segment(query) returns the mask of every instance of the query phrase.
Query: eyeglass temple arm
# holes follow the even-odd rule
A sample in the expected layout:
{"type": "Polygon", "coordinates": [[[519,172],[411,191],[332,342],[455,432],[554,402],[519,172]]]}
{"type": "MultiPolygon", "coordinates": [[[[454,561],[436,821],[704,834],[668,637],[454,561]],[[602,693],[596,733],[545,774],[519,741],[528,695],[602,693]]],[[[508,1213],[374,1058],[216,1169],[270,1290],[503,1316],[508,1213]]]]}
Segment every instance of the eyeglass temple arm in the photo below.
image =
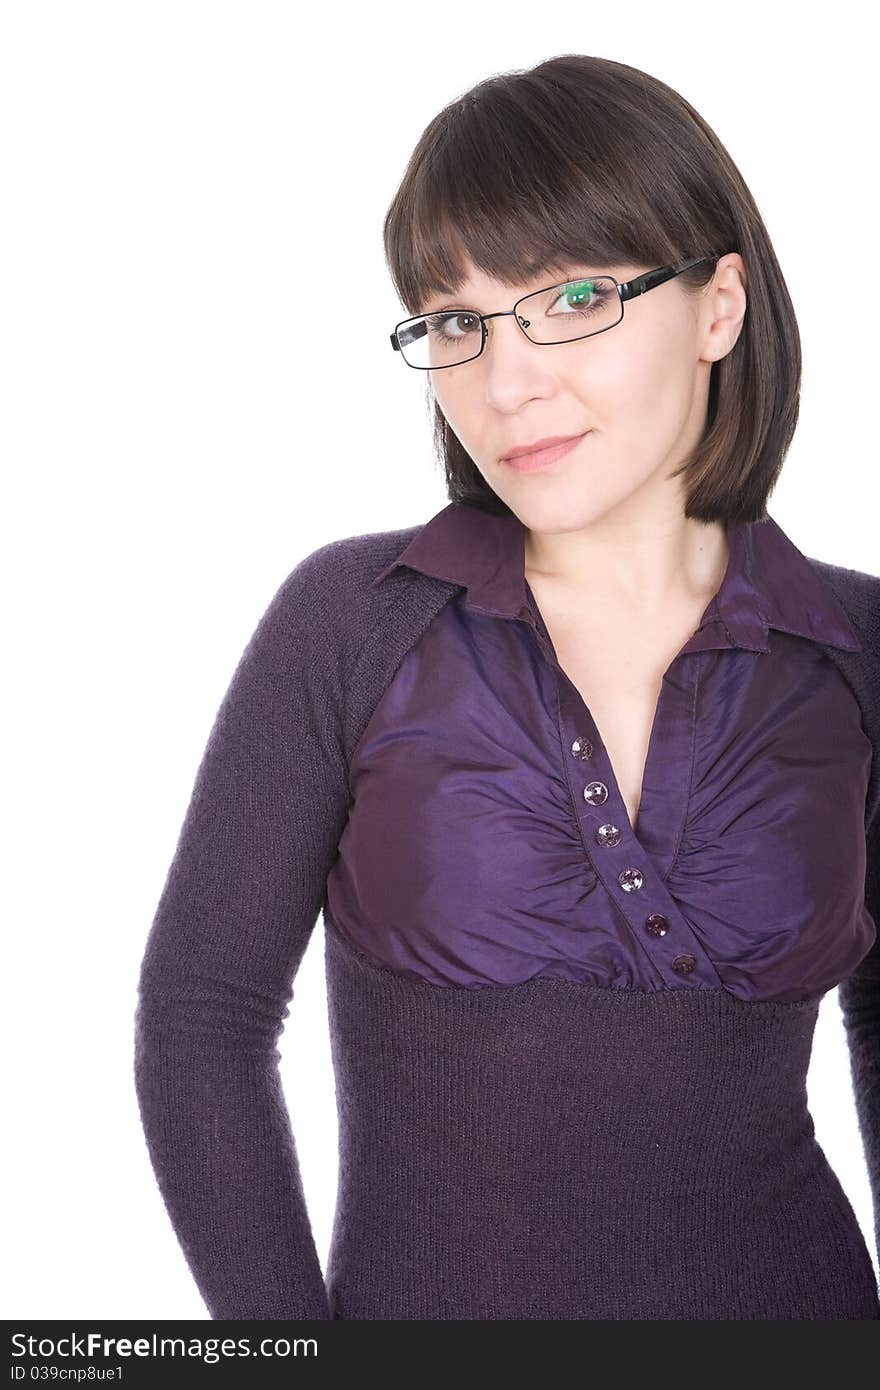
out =
{"type": "Polygon", "coordinates": [[[401,341],[398,340],[398,329],[390,334],[391,347],[396,351],[400,351],[402,346],[412,342],[426,334],[428,330],[424,319],[420,319],[407,328],[403,329],[401,333],[401,341]]]}
{"type": "Polygon", "coordinates": [[[715,260],[719,258],[715,254],[709,256],[695,257],[689,259],[672,267],[664,267],[644,274],[636,279],[618,286],[618,291],[621,301],[632,299],[667,281],[693,266],[708,260],[715,260]]]}

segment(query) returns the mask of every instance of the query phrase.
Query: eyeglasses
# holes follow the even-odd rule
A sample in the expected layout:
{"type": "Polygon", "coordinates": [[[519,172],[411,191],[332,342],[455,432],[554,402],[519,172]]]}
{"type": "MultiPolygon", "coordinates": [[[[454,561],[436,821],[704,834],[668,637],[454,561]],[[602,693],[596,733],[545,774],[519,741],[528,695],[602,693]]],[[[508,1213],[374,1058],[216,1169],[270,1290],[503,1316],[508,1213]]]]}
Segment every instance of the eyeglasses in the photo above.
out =
{"type": "Polygon", "coordinates": [[[412,317],[398,323],[390,336],[391,345],[409,366],[419,370],[440,370],[472,360],[481,355],[488,337],[486,325],[489,319],[512,315],[529,341],[541,346],[580,340],[614,328],[623,318],[625,301],[652,290],[697,264],[720,258],[717,254],[688,259],[677,265],[658,268],[622,284],[608,274],[569,281],[525,295],[510,310],[484,315],[470,308],[454,308],[412,317]]]}

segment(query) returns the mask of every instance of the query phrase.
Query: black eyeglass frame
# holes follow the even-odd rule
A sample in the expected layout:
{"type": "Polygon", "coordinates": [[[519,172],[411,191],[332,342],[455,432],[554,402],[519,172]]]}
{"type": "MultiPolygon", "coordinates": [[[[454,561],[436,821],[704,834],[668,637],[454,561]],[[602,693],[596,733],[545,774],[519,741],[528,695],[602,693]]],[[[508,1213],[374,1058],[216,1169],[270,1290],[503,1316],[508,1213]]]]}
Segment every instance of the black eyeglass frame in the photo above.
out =
{"type": "Polygon", "coordinates": [[[624,319],[624,302],[646,293],[698,264],[720,259],[720,252],[691,258],[675,265],[653,269],[628,282],[620,283],[612,276],[606,274],[582,277],[581,279],[605,279],[613,282],[619,295],[620,317],[604,328],[553,343],[537,342],[530,338],[517,312],[520,304],[530,298],[571,283],[578,283],[578,279],[561,282],[521,297],[511,309],[484,315],[467,306],[432,312],[441,315],[466,312],[478,319],[481,327],[481,341],[479,349],[472,356],[457,362],[434,367],[421,367],[406,360],[398,339],[398,332],[408,324],[431,317],[431,313],[412,316],[399,322],[390,335],[391,346],[395,351],[400,352],[405,364],[415,370],[438,371],[461,365],[481,356],[488,338],[486,324],[489,319],[506,316],[515,316],[518,325],[530,343],[536,346],[548,346],[577,341],[606,332],[618,325],[624,319]]]}

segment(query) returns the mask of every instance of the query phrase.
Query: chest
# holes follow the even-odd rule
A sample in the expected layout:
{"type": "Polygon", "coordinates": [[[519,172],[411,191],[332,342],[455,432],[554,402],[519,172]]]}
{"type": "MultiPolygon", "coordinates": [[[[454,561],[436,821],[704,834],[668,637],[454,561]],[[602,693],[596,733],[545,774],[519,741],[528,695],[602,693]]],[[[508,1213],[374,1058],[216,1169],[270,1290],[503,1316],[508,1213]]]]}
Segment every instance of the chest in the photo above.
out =
{"type": "Polygon", "coordinates": [[[594,722],[609,759],[632,826],[635,830],[645,770],[664,673],[693,633],[705,609],[705,600],[695,607],[668,613],[661,623],[649,625],[622,612],[586,616],[582,608],[541,602],[539,586],[531,585],[544,628],[549,635],[559,665],[579,693],[594,722]]]}

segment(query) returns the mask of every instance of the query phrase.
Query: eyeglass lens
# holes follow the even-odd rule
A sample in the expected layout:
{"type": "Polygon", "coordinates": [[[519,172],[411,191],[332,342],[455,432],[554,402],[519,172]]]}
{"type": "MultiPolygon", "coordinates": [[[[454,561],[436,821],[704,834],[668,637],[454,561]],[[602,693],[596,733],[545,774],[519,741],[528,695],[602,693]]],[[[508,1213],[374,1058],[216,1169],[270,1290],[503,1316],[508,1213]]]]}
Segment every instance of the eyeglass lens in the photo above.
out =
{"type": "MultiPolygon", "coordinates": [[[[532,342],[545,344],[560,343],[590,336],[616,324],[622,317],[623,307],[613,277],[600,276],[572,281],[533,293],[519,302],[517,312],[521,327],[532,342]]],[[[398,327],[397,336],[401,352],[409,365],[424,369],[440,368],[458,365],[479,355],[482,342],[481,322],[476,311],[459,308],[414,317],[398,327]]]]}

